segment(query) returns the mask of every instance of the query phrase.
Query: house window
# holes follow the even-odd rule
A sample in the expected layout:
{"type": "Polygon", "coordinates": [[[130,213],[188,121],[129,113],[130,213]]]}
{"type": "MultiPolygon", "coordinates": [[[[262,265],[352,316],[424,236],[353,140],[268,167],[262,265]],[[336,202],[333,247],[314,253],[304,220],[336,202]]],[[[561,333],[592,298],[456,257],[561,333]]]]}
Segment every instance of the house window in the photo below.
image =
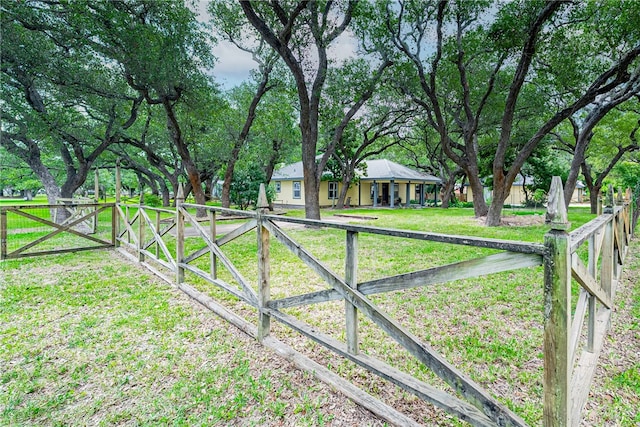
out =
{"type": "Polygon", "coordinates": [[[338,198],[338,183],[336,182],[328,182],[328,198],[329,200],[333,200],[338,198]]]}
{"type": "Polygon", "coordinates": [[[294,181],[293,184],[293,198],[296,199],[300,199],[301,197],[301,182],[299,181],[294,181]]]}
{"type": "Polygon", "coordinates": [[[275,189],[276,193],[280,193],[281,191],[281,183],[280,181],[276,181],[275,184],[275,189]]]}

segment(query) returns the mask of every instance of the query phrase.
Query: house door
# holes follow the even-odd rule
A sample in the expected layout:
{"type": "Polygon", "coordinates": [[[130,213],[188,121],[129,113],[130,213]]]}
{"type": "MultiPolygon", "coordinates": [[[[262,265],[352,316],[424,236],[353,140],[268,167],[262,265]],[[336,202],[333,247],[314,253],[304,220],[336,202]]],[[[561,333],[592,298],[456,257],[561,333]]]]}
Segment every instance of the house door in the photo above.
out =
{"type": "Polygon", "coordinates": [[[382,183],[382,201],[381,199],[382,205],[388,205],[389,203],[389,183],[382,183]]]}

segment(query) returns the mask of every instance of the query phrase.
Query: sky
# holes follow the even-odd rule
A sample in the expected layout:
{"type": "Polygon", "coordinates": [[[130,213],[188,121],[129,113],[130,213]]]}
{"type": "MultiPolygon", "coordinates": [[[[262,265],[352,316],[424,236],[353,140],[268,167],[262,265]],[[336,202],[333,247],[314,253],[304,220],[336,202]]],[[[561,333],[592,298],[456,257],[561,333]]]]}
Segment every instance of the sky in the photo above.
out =
{"type": "MultiPolygon", "coordinates": [[[[251,70],[257,68],[257,64],[252,58],[250,54],[241,50],[231,43],[220,39],[218,43],[213,49],[213,53],[216,57],[217,61],[212,73],[217,82],[226,90],[230,89],[249,79],[251,70]]],[[[329,58],[340,62],[348,58],[356,56],[357,46],[357,42],[355,38],[348,34],[343,34],[330,47],[327,53],[329,58]]],[[[210,0],[199,0],[195,11],[198,13],[198,19],[203,22],[207,22],[210,18],[207,9],[210,0]]]]}

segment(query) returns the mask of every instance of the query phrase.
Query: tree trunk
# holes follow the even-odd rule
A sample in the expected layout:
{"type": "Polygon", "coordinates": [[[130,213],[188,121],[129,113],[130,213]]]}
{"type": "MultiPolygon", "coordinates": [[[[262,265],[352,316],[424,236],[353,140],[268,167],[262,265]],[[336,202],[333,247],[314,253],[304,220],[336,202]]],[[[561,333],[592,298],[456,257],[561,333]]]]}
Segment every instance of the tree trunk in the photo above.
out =
{"type": "Polygon", "coordinates": [[[488,211],[488,207],[485,200],[484,195],[484,187],[479,177],[477,170],[473,171],[466,168],[465,171],[471,190],[472,188],[473,198],[474,213],[475,217],[481,217],[487,215],[488,211]]]}
{"type": "Polygon", "coordinates": [[[343,209],[345,204],[346,196],[348,192],[350,183],[352,178],[351,176],[343,174],[343,177],[341,182],[342,186],[340,190],[336,207],[338,208],[336,209],[343,209]]]}
{"type": "Polygon", "coordinates": [[[221,199],[222,207],[229,208],[230,204],[230,188],[236,163],[238,159],[240,150],[244,141],[238,138],[235,143],[230,157],[227,163],[223,181],[221,199]]]}
{"type": "Polygon", "coordinates": [[[311,164],[303,161],[303,176],[305,204],[305,217],[308,219],[313,219],[320,220],[321,218],[320,214],[319,195],[319,187],[320,181],[316,179],[317,167],[314,160],[311,164]]]}
{"type": "Polygon", "coordinates": [[[590,188],[589,189],[590,210],[591,214],[597,214],[598,212],[598,199],[600,194],[601,186],[594,186],[590,188]]]}
{"type": "MultiPolygon", "coordinates": [[[[197,205],[205,205],[205,197],[200,178],[200,174],[191,156],[188,148],[183,138],[182,132],[171,101],[165,97],[162,101],[167,118],[167,127],[174,143],[181,158],[189,180],[197,205]]],[[[203,217],[207,214],[204,209],[198,208],[196,213],[197,217],[203,217]]]]}
{"type": "Polygon", "coordinates": [[[569,205],[576,186],[582,164],[585,160],[585,153],[588,145],[593,136],[593,132],[589,132],[588,135],[578,133],[578,137],[574,149],[573,157],[568,176],[564,186],[564,191],[565,203],[568,208],[569,205]]]}
{"type": "MultiPolygon", "coordinates": [[[[305,115],[301,114],[302,121],[300,126],[302,135],[302,152],[303,174],[305,205],[305,217],[308,219],[320,220],[319,190],[322,171],[318,171],[318,166],[316,160],[317,134],[317,110],[311,109],[312,111],[305,115]]],[[[307,102],[307,108],[310,108],[307,102]]]]}
{"type": "Polygon", "coordinates": [[[501,223],[501,214],[504,206],[504,202],[508,196],[513,180],[509,180],[504,174],[494,174],[493,193],[491,204],[489,207],[485,224],[488,226],[499,226],[501,223]]]}
{"type": "Polygon", "coordinates": [[[457,179],[457,174],[451,174],[445,182],[443,186],[442,208],[445,209],[449,208],[450,201],[454,195],[455,183],[457,179]]]}
{"type": "Polygon", "coordinates": [[[171,201],[170,200],[170,193],[168,187],[164,181],[164,180],[160,179],[158,182],[160,187],[160,191],[162,198],[162,207],[166,207],[170,206],[171,201]]]}

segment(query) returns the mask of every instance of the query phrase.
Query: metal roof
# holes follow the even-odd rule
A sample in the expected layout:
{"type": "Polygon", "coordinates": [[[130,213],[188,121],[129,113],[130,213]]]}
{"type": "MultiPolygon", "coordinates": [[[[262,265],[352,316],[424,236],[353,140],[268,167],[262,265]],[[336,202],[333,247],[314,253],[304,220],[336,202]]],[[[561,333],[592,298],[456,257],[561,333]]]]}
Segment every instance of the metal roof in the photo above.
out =
{"type": "MultiPolygon", "coordinates": [[[[441,183],[441,179],[434,176],[420,172],[386,159],[379,159],[377,160],[367,160],[363,162],[367,165],[366,175],[360,174],[360,181],[388,180],[403,181],[430,183],[441,183]]],[[[272,180],[286,180],[303,179],[303,174],[302,161],[287,165],[273,172],[272,180]]]]}
{"type": "Polygon", "coordinates": [[[360,176],[361,181],[386,180],[421,182],[441,183],[441,179],[434,176],[411,169],[405,166],[386,159],[366,160],[367,168],[366,176],[360,176]]]}

